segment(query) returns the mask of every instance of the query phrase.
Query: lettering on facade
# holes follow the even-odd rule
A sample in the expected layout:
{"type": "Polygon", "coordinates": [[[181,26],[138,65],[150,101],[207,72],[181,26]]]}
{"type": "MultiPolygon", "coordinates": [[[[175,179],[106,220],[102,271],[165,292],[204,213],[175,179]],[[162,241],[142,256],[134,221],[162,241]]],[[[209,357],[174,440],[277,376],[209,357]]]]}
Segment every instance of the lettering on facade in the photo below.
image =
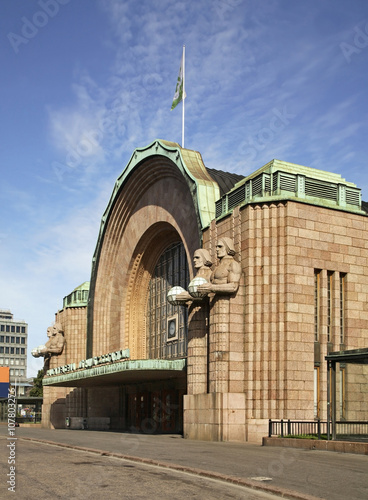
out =
{"type": "Polygon", "coordinates": [[[114,363],[114,362],[129,358],[130,354],[129,349],[121,350],[99,356],[97,356],[80,361],[77,368],[76,363],[72,363],[47,370],[46,375],[51,376],[61,374],[63,374],[81,369],[91,368],[98,365],[114,363]]]}

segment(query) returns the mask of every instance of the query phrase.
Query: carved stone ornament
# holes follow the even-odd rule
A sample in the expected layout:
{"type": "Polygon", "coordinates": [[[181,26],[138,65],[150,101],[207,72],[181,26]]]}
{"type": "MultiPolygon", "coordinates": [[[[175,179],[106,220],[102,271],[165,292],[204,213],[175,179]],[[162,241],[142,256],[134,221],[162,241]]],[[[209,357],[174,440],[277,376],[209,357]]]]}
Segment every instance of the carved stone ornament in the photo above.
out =
{"type": "Polygon", "coordinates": [[[213,271],[211,275],[210,282],[198,286],[198,292],[206,294],[212,293],[219,294],[233,294],[237,292],[241,275],[241,265],[234,259],[235,249],[233,241],[227,237],[221,237],[216,244],[216,251],[218,259],[218,264],[213,271]]]}
{"type": "Polygon", "coordinates": [[[64,334],[60,323],[55,323],[55,325],[48,327],[47,331],[47,335],[49,339],[45,345],[41,345],[35,348],[31,351],[32,355],[37,358],[40,357],[48,358],[54,355],[59,355],[63,352],[65,341],[64,334]]]}
{"type": "Polygon", "coordinates": [[[203,299],[208,294],[198,291],[198,285],[205,283],[210,279],[212,262],[209,252],[205,249],[198,249],[194,252],[193,259],[194,267],[197,271],[194,279],[189,283],[188,292],[179,286],[175,286],[169,290],[167,297],[168,301],[173,305],[184,305],[190,301],[203,299]],[[181,288],[181,294],[179,292],[181,288]]]}

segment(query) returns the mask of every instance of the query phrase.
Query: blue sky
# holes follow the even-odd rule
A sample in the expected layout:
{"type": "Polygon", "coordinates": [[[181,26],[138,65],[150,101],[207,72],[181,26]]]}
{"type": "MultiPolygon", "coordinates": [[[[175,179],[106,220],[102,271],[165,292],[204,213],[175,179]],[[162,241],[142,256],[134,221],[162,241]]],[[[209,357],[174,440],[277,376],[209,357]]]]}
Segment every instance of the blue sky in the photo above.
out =
{"type": "MultiPolygon", "coordinates": [[[[368,125],[368,5],[366,0],[268,0],[188,0],[184,2],[169,0],[3,0],[0,5],[0,57],[2,69],[0,83],[0,158],[1,170],[0,193],[0,307],[11,309],[16,317],[29,323],[29,351],[46,340],[46,328],[51,324],[64,296],[90,277],[91,261],[102,215],[115,182],[135,148],[147,145],[157,138],[181,142],[181,105],[170,111],[184,43],[186,47],[185,147],[200,151],[207,167],[247,175],[274,158],[338,173],[361,188],[364,200],[368,200],[368,125]]],[[[28,375],[34,376],[43,363],[29,356],[28,375]]]]}

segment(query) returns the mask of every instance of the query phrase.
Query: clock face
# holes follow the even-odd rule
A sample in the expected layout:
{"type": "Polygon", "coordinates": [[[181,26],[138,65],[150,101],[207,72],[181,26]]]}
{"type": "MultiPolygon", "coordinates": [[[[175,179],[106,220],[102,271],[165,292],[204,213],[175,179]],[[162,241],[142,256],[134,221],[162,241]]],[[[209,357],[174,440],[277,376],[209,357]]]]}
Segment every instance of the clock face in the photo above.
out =
{"type": "Polygon", "coordinates": [[[171,339],[175,337],[176,335],[176,320],[174,319],[170,320],[169,319],[168,326],[168,338],[171,339]]]}

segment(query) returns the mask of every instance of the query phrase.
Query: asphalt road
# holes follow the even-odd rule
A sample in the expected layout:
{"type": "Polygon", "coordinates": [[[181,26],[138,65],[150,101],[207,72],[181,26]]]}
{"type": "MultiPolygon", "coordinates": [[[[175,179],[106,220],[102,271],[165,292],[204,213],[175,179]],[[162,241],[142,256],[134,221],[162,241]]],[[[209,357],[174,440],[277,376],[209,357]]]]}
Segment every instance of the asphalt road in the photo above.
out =
{"type": "MultiPolygon", "coordinates": [[[[41,442],[58,443],[65,447],[88,449],[96,450],[94,460],[109,458],[114,454],[120,458],[133,459],[128,465],[156,464],[165,466],[165,473],[170,468],[193,472],[199,478],[194,480],[194,485],[203,473],[225,481],[234,479],[246,486],[251,485],[258,487],[268,488],[271,493],[292,493],[287,498],[310,499],[314,497],[330,500],[359,500],[368,499],[368,456],[322,451],[262,446],[249,443],[204,442],[184,439],[178,435],[154,435],[117,432],[82,431],[63,429],[55,430],[19,427],[15,431],[17,439],[17,460],[23,461],[23,444],[32,439],[40,442],[37,446],[41,447],[41,442]]],[[[67,460],[65,467],[73,478],[79,477],[79,484],[83,484],[84,478],[91,470],[90,466],[84,472],[76,460],[72,460],[73,466],[69,468],[67,460]]],[[[0,429],[0,452],[2,457],[9,437],[7,428],[4,424],[0,429]]],[[[44,460],[42,453],[37,458],[37,465],[40,471],[45,468],[46,473],[53,460],[44,460]]],[[[139,491],[129,489],[131,485],[129,476],[118,491],[125,491],[132,495],[139,491]]],[[[52,487],[56,468],[42,479],[46,486],[52,487]]],[[[55,448],[55,461],[56,465],[63,448],[55,448]]],[[[122,479],[115,469],[111,476],[116,481],[122,479]]],[[[179,487],[175,486],[168,498],[173,499],[179,487]]],[[[125,472],[133,467],[120,467],[125,472]]],[[[92,477],[97,481],[99,476],[96,472],[92,477]]],[[[141,498],[131,496],[117,498],[141,498]]],[[[244,498],[239,495],[232,498],[244,498]]],[[[216,492],[216,498],[220,498],[216,492]]]]}
{"type": "Polygon", "coordinates": [[[115,498],[127,500],[133,499],[172,500],[194,499],[223,500],[239,499],[250,500],[275,500],[280,497],[260,491],[256,491],[215,480],[211,480],[188,474],[150,465],[144,465],[117,458],[97,455],[92,453],[21,440],[15,442],[15,491],[5,491],[12,485],[3,479],[9,474],[10,463],[8,465],[9,451],[6,445],[12,442],[0,437],[0,472],[2,479],[0,498],[12,498],[28,500],[73,499],[82,499],[97,498],[101,500],[115,498]]]}

